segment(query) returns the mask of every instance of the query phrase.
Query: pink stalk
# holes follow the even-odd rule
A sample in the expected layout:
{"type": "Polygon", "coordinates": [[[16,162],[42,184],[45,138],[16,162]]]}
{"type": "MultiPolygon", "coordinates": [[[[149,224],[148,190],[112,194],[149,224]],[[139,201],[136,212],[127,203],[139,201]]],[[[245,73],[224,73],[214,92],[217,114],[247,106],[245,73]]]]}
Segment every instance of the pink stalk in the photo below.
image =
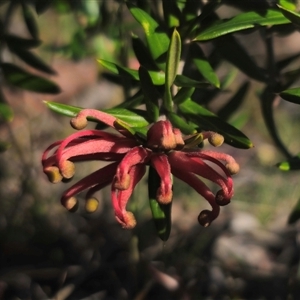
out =
{"type": "MultiPolygon", "coordinates": [[[[220,186],[224,190],[226,194],[230,194],[229,188],[231,188],[230,186],[228,187],[228,181],[199,158],[200,154],[199,152],[183,152],[175,151],[169,154],[169,161],[172,167],[175,166],[179,166],[187,172],[191,172],[210,180],[214,182],[220,186]]],[[[212,159],[213,162],[218,165],[221,164],[225,168],[218,160],[212,159]]]]}
{"type": "Polygon", "coordinates": [[[79,138],[88,137],[107,139],[115,140],[118,136],[105,132],[97,130],[85,130],[83,131],[74,133],[70,135],[70,136],[63,140],[59,147],[58,147],[56,155],[57,159],[60,160],[60,158],[66,147],[74,140],[79,138]]]}
{"type": "Polygon", "coordinates": [[[53,143],[48,147],[46,149],[43,153],[42,157],[42,161],[43,167],[45,164],[49,165],[48,163],[48,159],[47,157],[50,151],[59,145],[63,142],[63,140],[59,140],[59,141],[53,143]]]}
{"type": "Polygon", "coordinates": [[[92,139],[64,149],[65,151],[61,154],[60,152],[60,157],[58,162],[67,160],[73,157],[84,155],[93,155],[97,156],[98,153],[122,153],[120,154],[126,153],[136,145],[136,144],[133,140],[129,140],[124,138],[115,138],[114,140],[98,139],[92,139]]]}
{"type": "Polygon", "coordinates": [[[126,206],[133,191],[136,185],[141,179],[145,173],[145,165],[140,164],[133,166],[130,170],[129,175],[131,179],[128,188],[125,190],[119,190],[115,188],[115,183],[116,177],[112,183],[111,198],[115,213],[115,216],[118,222],[125,228],[133,228],[136,224],[135,218],[131,212],[126,211],[126,206]]]}
{"type": "Polygon", "coordinates": [[[156,170],[159,175],[161,179],[161,184],[157,191],[157,201],[163,204],[167,204],[171,202],[173,194],[172,189],[171,167],[170,166],[167,155],[163,154],[153,154],[151,158],[151,163],[156,170]]]}
{"type": "Polygon", "coordinates": [[[173,165],[172,168],[172,172],[175,176],[188,184],[193,188],[202,196],[208,201],[212,208],[211,216],[211,221],[213,221],[219,215],[220,209],[219,205],[216,204],[215,200],[215,196],[207,186],[206,184],[205,184],[198,178],[194,174],[187,172],[185,172],[181,169],[173,168],[173,165]]]}
{"type": "Polygon", "coordinates": [[[87,118],[90,117],[95,119],[109,126],[114,128],[114,122],[115,122],[117,118],[109,114],[93,109],[83,109],[78,113],[76,117],[71,120],[71,124],[74,128],[81,129],[85,127],[87,122],[87,118]]]}
{"type": "Polygon", "coordinates": [[[113,180],[113,177],[115,173],[118,164],[117,162],[108,165],[96,171],[85,177],[76,183],[64,192],[61,199],[61,202],[64,206],[64,204],[68,199],[89,188],[92,188],[93,186],[107,184],[113,180]]]}
{"type": "Polygon", "coordinates": [[[230,174],[234,174],[238,173],[239,169],[239,165],[238,164],[233,157],[225,153],[216,152],[208,150],[203,150],[205,151],[201,151],[202,156],[203,155],[206,155],[210,157],[212,157],[218,160],[224,161],[226,163],[226,167],[230,174]]]}
{"type": "Polygon", "coordinates": [[[120,163],[117,170],[116,175],[116,179],[114,183],[115,188],[122,190],[126,190],[130,184],[131,178],[129,172],[132,167],[138,164],[143,164],[145,161],[149,156],[149,151],[142,147],[134,147],[127,153],[120,163]]]}

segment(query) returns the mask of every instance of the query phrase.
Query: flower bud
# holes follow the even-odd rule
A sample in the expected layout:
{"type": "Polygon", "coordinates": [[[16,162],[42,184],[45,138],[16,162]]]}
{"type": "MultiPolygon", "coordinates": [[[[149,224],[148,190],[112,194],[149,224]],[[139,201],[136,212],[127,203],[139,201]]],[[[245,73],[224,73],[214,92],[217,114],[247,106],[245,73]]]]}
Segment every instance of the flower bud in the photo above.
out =
{"type": "Polygon", "coordinates": [[[159,121],[153,124],[151,128],[148,130],[147,137],[147,145],[151,148],[156,148],[166,150],[170,150],[175,149],[177,145],[176,140],[175,133],[174,135],[172,124],[168,120],[166,121],[159,121]]]}
{"type": "Polygon", "coordinates": [[[208,138],[209,143],[215,147],[217,147],[221,146],[224,142],[224,137],[221,135],[217,133],[212,132],[208,138]]]}

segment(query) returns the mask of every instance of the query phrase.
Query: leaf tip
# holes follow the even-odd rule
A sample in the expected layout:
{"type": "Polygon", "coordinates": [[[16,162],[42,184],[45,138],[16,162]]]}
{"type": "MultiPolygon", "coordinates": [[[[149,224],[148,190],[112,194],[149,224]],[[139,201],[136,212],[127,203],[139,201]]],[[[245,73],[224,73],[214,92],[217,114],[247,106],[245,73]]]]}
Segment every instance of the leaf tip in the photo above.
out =
{"type": "Polygon", "coordinates": [[[51,101],[46,100],[42,100],[45,105],[49,108],[51,105],[51,101]]]}
{"type": "Polygon", "coordinates": [[[99,64],[103,65],[103,59],[96,59],[96,60],[99,64]]]}
{"type": "Polygon", "coordinates": [[[290,164],[287,162],[280,162],[282,163],[278,163],[277,166],[281,171],[289,171],[290,169],[290,164]]]}
{"type": "Polygon", "coordinates": [[[249,140],[249,145],[248,143],[249,149],[250,149],[255,147],[253,143],[250,141],[249,140]]]}

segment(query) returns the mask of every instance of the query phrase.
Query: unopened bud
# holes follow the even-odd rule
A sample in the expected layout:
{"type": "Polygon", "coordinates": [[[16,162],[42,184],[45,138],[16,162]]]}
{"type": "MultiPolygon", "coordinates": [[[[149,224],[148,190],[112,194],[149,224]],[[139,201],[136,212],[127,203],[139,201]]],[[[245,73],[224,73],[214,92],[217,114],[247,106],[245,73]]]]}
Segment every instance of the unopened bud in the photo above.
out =
{"type": "Polygon", "coordinates": [[[217,147],[221,146],[224,142],[224,137],[221,135],[217,133],[212,133],[208,138],[209,143],[215,147],[217,147]]]}
{"type": "Polygon", "coordinates": [[[147,146],[151,148],[156,148],[166,150],[170,150],[175,149],[177,145],[175,136],[171,122],[167,120],[165,121],[159,121],[153,124],[151,128],[148,130],[147,135],[147,146]]]}

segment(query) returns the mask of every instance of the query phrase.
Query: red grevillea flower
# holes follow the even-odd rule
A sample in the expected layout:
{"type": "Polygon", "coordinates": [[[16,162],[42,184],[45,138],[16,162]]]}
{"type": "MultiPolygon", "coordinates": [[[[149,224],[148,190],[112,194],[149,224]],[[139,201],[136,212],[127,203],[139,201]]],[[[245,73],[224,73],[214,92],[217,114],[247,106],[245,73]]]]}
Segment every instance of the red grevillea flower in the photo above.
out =
{"type": "Polygon", "coordinates": [[[228,204],[233,194],[233,184],[231,176],[239,171],[239,167],[234,158],[226,154],[217,152],[201,150],[196,146],[206,138],[214,147],[223,144],[223,137],[216,133],[208,131],[183,138],[179,129],[174,128],[168,120],[162,120],[153,124],[148,131],[145,139],[138,138],[128,130],[129,125],[106,113],[91,109],[84,109],[76,117],[71,120],[71,125],[76,129],[81,130],[62,140],[51,144],[44,152],[42,158],[43,169],[49,180],[53,183],[72,178],[75,172],[75,166],[74,162],[91,160],[112,162],[80,180],[64,192],[60,202],[69,210],[75,209],[77,205],[76,195],[87,189],[86,204],[88,210],[93,211],[97,205],[97,200],[92,196],[96,192],[111,183],[111,197],[116,219],[125,228],[133,228],[137,223],[132,213],[126,210],[127,203],[135,187],[144,175],[148,164],[154,167],[161,179],[160,186],[157,190],[157,201],[162,204],[167,204],[171,202],[173,197],[172,186],[172,174],[188,184],[207,200],[212,209],[202,211],[198,218],[201,225],[208,226],[219,214],[220,206],[228,204]],[[83,130],[87,124],[88,117],[101,122],[117,130],[117,134],[110,133],[100,130],[83,130]],[[199,177],[205,178],[219,185],[220,189],[215,195],[210,189],[199,177]]]}

